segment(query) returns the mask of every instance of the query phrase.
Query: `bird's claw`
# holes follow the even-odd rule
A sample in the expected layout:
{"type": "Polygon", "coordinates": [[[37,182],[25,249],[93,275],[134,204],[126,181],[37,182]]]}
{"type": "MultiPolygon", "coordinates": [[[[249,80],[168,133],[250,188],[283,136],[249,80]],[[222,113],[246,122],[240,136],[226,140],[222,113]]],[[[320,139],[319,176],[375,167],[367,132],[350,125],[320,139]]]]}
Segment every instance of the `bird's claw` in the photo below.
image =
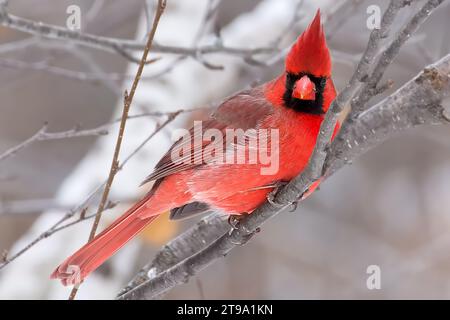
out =
{"type": "Polygon", "coordinates": [[[243,215],[230,215],[228,218],[228,223],[234,230],[238,229],[237,225],[238,225],[240,221],[243,217],[243,215]]]}
{"type": "Polygon", "coordinates": [[[304,195],[308,193],[308,189],[306,190],[304,191],[306,192],[304,192],[298,197],[296,201],[295,201],[291,204],[292,208],[291,208],[290,212],[295,212],[297,210],[299,202],[303,200],[304,195]]]}
{"type": "MultiPolygon", "coordinates": [[[[267,201],[272,205],[279,208],[284,207],[284,205],[276,202],[275,197],[280,187],[286,186],[285,185],[289,182],[280,181],[275,184],[275,185],[273,190],[267,194],[267,201]]],[[[297,200],[291,203],[292,208],[289,212],[293,212],[297,210],[298,204],[302,199],[303,201],[303,196],[308,193],[308,189],[298,197],[297,200]]]]}
{"type": "MultiPolygon", "coordinates": [[[[243,239],[244,240],[238,241],[236,242],[231,239],[230,238],[231,243],[238,246],[242,246],[248,242],[253,236],[261,231],[261,228],[259,227],[258,226],[255,230],[247,234],[243,239]]],[[[231,235],[231,232],[234,230],[231,230],[230,233],[231,235]]]]}
{"type": "Polygon", "coordinates": [[[298,200],[294,201],[291,205],[291,210],[290,208],[289,212],[295,212],[297,210],[298,206],[298,204],[300,200],[298,200]]]}
{"type": "Polygon", "coordinates": [[[267,200],[272,206],[280,208],[282,207],[285,206],[275,201],[275,197],[279,189],[287,184],[287,182],[282,181],[278,181],[275,185],[273,190],[268,193],[267,196],[267,200]]]}
{"type": "MultiPolygon", "coordinates": [[[[233,231],[234,230],[238,230],[239,228],[238,226],[240,222],[245,216],[247,214],[241,214],[239,215],[230,215],[228,218],[228,222],[232,228],[230,231],[230,235],[233,231]]],[[[258,227],[254,230],[252,231],[248,230],[245,226],[242,226],[242,230],[248,234],[242,242],[231,242],[235,245],[244,245],[248,240],[261,231],[260,227],[258,227]]]]}

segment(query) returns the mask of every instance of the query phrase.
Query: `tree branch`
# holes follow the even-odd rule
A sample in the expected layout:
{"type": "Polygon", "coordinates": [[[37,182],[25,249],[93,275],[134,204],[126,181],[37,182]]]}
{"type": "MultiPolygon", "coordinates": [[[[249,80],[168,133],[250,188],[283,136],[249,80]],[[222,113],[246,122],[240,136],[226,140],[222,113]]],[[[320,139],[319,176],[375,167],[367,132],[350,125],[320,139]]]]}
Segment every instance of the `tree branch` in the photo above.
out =
{"type": "MultiPolygon", "coordinates": [[[[120,125],[109,174],[107,180],[95,217],[88,240],[88,242],[94,238],[103,212],[108,200],[110,190],[115,176],[118,171],[119,165],[119,156],[129,111],[137,88],[146,62],[148,54],[152,46],[153,40],[161,17],[166,7],[166,0],[158,0],[158,4],[153,22],[152,28],[149,33],[147,42],[145,47],[134,79],[129,93],[125,92],[124,101],[124,105],[120,125]]],[[[70,300],[74,300],[80,284],[76,284],[73,288],[69,297],[70,300]]]]}
{"type": "Polygon", "coordinates": [[[400,49],[403,45],[431,14],[435,8],[441,4],[444,0],[429,0],[422,7],[412,18],[398,34],[395,39],[382,54],[370,76],[366,75],[365,84],[361,92],[352,104],[352,113],[354,114],[363,110],[366,103],[374,96],[377,91],[377,87],[388,66],[391,64],[397,55],[400,49]]]}
{"type": "MultiPolygon", "coordinates": [[[[26,140],[0,154],[0,162],[10,157],[14,156],[21,151],[35,143],[34,142],[67,139],[81,137],[107,135],[109,132],[109,127],[114,124],[121,122],[121,118],[106,124],[104,124],[92,129],[87,129],[81,130],[80,126],[76,126],[69,130],[58,132],[48,132],[48,125],[47,123],[32,136],[26,140]]],[[[157,117],[166,116],[170,119],[177,116],[178,114],[194,112],[200,110],[207,110],[213,108],[213,106],[206,106],[208,107],[203,107],[188,109],[181,109],[177,111],[171,112],[151,111],[127,116],[127,119],[136,119],[146,117],[157,117]]]]}
{"type": "Polygon", "coordinates": [[[230,228],[226,218],[222,215],[214,213],[204,218],[181,235],[167,243],[157,254],[150,263],[144,266],[132,280],[119,294],[119,296],[124,294],[158,274],[166,270],[194,254],[198,251],[204,248],[215,240],[221,235],[225,234],[230,228]]]}
{"type": "MultiPolygon", "coordinates": [[[[128,40],[99,36],[91,34],[79,32],[55,25],[37,22],[9,14],[4,3],[0,5],[0,25],[12,29],[47,39],[69,41],[83,46],[120,54],[132,62],[139,63],[139,60],[135,59],[130,53],[130,51],[142,51],[146,47],[144,42],[133,40],[128,40]]],[[[168,46],[155,43],[151,46],[154,53],[166,53],[192,57],[195,58],[199,56],[207,54],[220,53],[245,58],[260,54],[269,54],[274,52],[277,48],[266,47],[249,49],[245,48],[238,48],[225,46],[221,41],[211,45],[204,45],[196,47],[186,47],[168,46]]]]}
{"type": "Polygon", "coordinates": [[[109,125],[103,125],[93,129],[82,130],[78,127],[65,131],[59,132],[48,132],[48,125],[46,122],[43,127],[40,129],[32,136],[18,145],[11,148],[0,154],[0,162],[6,159],[15,155],[23,149],[31,145],[36,142],[40,141],[44,141],[64,139],[79,137],[94,136],[107,135],[109,125]]]}
{"type": "MultiPolygon", "coordinates": [[[[51,65],[46,62],[28,62],[16,60],[8,59],[0,59],[0,67],[23,70],[28,70],[44,72],[74,80],[86,82],[86,81],[93,82],[94,84],[100,81],[121,81],[125,79],[131,79],[135,77],[127,74],[115,73],[109,73],[101,74],[93,72],[87,72],[72,70],[56,66],[51,65]]],[[[141,80],[150,80],[155,78],[152,74],[148,76],[143,76],[141,80]]]]}
{"type": "Polygon", "coordinates": [[[383,142],[396,133],[414,127],[422,125],[432,125],[447,124],[450,120],[449,112],[441,105],[442,101],[450,96],[450,53],[435,63],[428,66],[414,78],[408,82],[391,95],[359,115],[353,123],[345,122],[343,128],[348,126],[350,130],[342,130],[332,144],[323,169],[328,177],[346,164],[350,163],[354,159],[383,142]],[[345,135],[340,134],[347,131],[345,135]]]}

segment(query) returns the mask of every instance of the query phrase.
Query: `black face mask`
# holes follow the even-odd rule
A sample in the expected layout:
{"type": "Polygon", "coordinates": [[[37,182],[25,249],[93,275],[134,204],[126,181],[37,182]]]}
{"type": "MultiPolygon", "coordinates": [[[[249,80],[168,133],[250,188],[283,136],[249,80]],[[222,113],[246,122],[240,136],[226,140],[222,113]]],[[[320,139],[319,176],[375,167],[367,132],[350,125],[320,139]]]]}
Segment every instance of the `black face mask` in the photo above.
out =
{"type": "Polygon", "coordinates": [[[285,106],[296,111],[305,113],[312,114],[320,115],[325,113],[323,109],[323,93],[325,88],[327,77],[316,77],[310,74],[304,73],[295,74],[291,73],[286,73],[286,83],[285,92],[283,96],[283,99],[285,106]],[[314,100],[303,100],[296,98],[292,96],[295,84],[299,79],[306,75],[315,85],[316,91],[314,100]]]}

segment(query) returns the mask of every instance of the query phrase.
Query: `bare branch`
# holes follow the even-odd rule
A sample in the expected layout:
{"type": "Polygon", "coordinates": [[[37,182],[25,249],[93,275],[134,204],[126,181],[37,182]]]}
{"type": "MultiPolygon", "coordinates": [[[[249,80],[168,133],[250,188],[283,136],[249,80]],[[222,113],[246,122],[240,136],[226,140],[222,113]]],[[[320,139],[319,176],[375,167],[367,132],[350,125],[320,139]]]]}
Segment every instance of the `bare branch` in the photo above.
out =
{"type": "MultiPolygon", "coordinates": [[[[116,120],[92,129],[81,130],[80,126],[77,126],[69,130],[58,132],[47,132],[48,127],[47,123],[32,136],[23,142],[5,151],[4,153],[0,154],[0,162],[15,155],[24,149],[39,141],[45,141],[65,139],[80,137],[94,136],[107,135],[110,126],[116,123],[120,123],[122,119],[116,119],[116,120]]],[[[205,110],[212,109],[213,105],[209,106],[189,109],[183,109],[173,112],[165,112],[157,111],[145,112],[133,115],[128,115],[126,119],[136,119],[146,117],[155,117],[166,116],[171,119],[182,113],[188,113],[200,110],[205,110]]]]}
{"type": "MultiPolygon", "coordinates": [[[[25,199],[4,201],[0,201],[0,217],[5,216],[12,217],[22,217],[25,215],[40,215],[43,211],[54,210],[61,213],[61,215],[66,212],[75,207],[76,203],[61,203],[53,198],[33,198],[31,199],[25,199]]],[[[137,197],[132,197],[128,198],[123,198],[115,199],[115,202],[120,203],[134,203],[139,200],[137,197]]]]}
{"type": "Polygon", "coordinates": [[[11,148],[0,154],[0,162],[10,157],[15,155],[22,150],[36,142],[40,141],[44,141],[65,139],[78,137],[95,136],[105,135],[108,134],[108,129],[109,125],[103,125],[99,127],[92,129],[82,130],[78,127],[65,131],[52,133],[47,131],[48,127],[47,123],[40,129],[31,137],[18,145],[11,148]]]}
{"type": "Polygon", "coordinates": [[[332,174],[343,166],[370,149],[380,144],[395,133],[415,126],[445,124],[450,121],[447,112],[439,103],[450,96],[450,54],[435,63],[425,68],[421,73],[401,87],[396,92],[362,113],[352,122],[345,122],[341,131],[334,141],[330,148],[324,167],[327,176],[332,174]],[[344,130],[348,126],[349,130],[344,130]],[[345,132],[345,135],[340,135],[345,132]]]}
{"type": "MultiPolygon", "coordinates": [[[[4,3],[0,9],[0,25],[12,29],[47,39],[69,41],[83,46],[119,54],[131,61],[138,63],[138,60],[131,56],[130,51],[139,51],[144,50],[145,46],[144,42],[133,40],[125,40],[94,35],[71,30],[58,26],[34,21],[9,14],[4,3]]],[[[238,48],[225,46],[221,41],[211,45],[206,45],[195,47],[182,47],[162,45],[155,43],[151,46],[154,53],[166,53],[192,57],[195,58],[201,55],[220,53],[244,58],[260,54],[269,54],[274,52],[276,48],[266,47],[249,49],[247,48],[238,48]]]]}
{"type": "MultiPolygon", "coordinates": [[[[126,74],[116,73],[110,73],[102,74],[91,72],[87,72],[71,70],[51,65],[46,62],[26,62],[17,60],[7,59],[0,59],[0,67],[10,68],[24,70],[28,70],[41,71],[60,76],[70,79],[81,81],[88,81],[96,83],[96,82],[105,80],[120,81],[127,79],[134,78],[134,76],[126,74]]],[[[153,76],[145,77],[141,80],[153,79],[153,76]]]]}
{"type": "Polygon", "coordinates": [[[167,243],[158,253],[150,263],[144,266],[128,285],[119,293],[119,296],[124,294],[141,284],[167,269],[173,266],[196,253],[198,251],[204,248],[215,240],[221,235],[229,231],[230,227],[223,215],[213,213],[204,218],[192,227],[184,232],[183,234],[167,243]]]}
{"type": "MultiPolygon", "coordinates": [[[[124,105],[120,125],[109,174],[95,217],[88,240],[88,242],[94,238],[104,209],[107,203],[111,187],[119,167],[119,156],[129,111],[137,88],[146,62],[148,54],[152,46],[153,40],[161,17],[164,12],[167,3],[166,0],[158,0],[158,3],[151,30],[138,67],[135,78],[133,82],[129,93],[125,92],[124,101],[124,105]]],[[[80,284],[76,284],[73,288],[69,297],[70,300],[74,300],[80,284]]]]}
{"type": "MultiPolygon", "coordinates": [[[[392,63],[403,45],[431,14],[435,8],[441,4],[444,0],[431,0],[426,2],[423,6],[412,18],[399,33],[388,47],[383,53],[377,63],[371,75],[370,76],[366,75],[366,79],[358,78],[366,82],[361,92],[358,96],[352,103],[352,113],[354,114],[362,111],[367,102],[374,96],[377,91],[375,90],[388,66],[392,63]]],[[[406,3],[409,1],[402,0],[406,3]]]]}

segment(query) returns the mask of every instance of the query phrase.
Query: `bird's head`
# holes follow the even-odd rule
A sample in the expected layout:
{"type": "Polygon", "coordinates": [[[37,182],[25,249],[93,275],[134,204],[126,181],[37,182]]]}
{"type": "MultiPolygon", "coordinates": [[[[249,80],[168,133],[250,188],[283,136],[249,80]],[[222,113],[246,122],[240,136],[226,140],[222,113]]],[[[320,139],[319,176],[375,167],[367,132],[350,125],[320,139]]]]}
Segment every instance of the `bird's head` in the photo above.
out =
{"type": "Polygon", "coordinates": [[[331,80],[331,59],[324,32],[321,23],[320,14],[320,10],[318,10],[314,19],[292,47],[286,58],[285,67],[285,72],[277,81],[274,91],[276,95],[281,96],[281,104],[296,111],[314,114],[322,114],[326,112],[335,94],[334,86],[331,80]]]}
{"type": "Polygon", "coordinates": [[[331,77],[331,59],[329,50],[327,46],[326,39],[321,22],[320,10],[318,10],[312,22],[297,40],[287,55],[285,67],[287,73],[294,74],[310,74],[316,77],[331,77]]]}

